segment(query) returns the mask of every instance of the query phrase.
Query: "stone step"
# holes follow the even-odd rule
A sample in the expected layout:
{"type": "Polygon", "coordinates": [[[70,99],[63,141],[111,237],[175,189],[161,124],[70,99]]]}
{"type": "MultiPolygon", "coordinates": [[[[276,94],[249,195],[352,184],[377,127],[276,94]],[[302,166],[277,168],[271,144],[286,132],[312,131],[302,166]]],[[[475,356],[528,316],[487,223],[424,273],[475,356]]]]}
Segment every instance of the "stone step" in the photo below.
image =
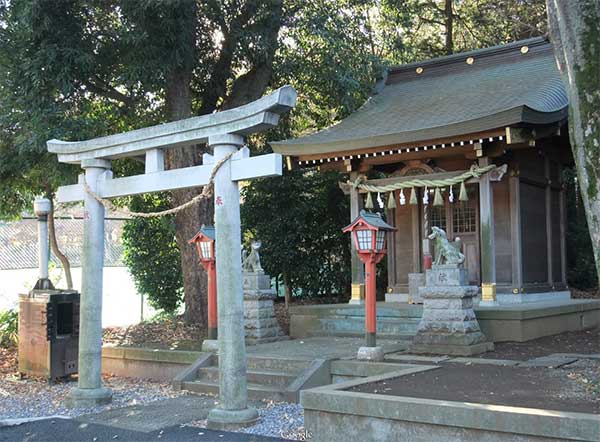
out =
{"type": "MultiPolygon", "coordinates": [[[[330,317],[326,318],[321,318],[313,322],[313,329],[308,331],[313,335],[318,334],[317,332],[326,332],[322,334],[341,336],[348,335],[348,333],[357,333],[360,335],[364,334],[365,321],[363,317],[330,317]]],[[[421,318],[410,318],[384,319],[378,318],[377,323],[377,334],[383,337],[402,339],[402,336],[412,337],[416,332],[421,318]]]]}
{"type": "MultiPolygon", "coordinates": [[[[252,383],[248,383],[248,399],[253,400],[262,400],[264,399],[278,401],[289,401],[290,399],[286,391],[280,388],[272,386],[268,386],[252,383]]],[[[182,389],[197,393],[219,394],[219,387],[218,382],[199,380],[196,381],[186,382],[182,382],[182,389]]]]}
{"type": "MultiPolygon", "coordinates": [[[[328,336],[344,338],[364,338],[365,336],[364,328],[363,330],[359,331],[338,332],[322,331],[317,331],[309,335],[309,337],[319,337],[328,336]]],[[[377,339],[390,339],[396,341],[407,341],[410,345],[416,333],[398,334],[390,334],[377,332],[377,339]]]]}
{"type": "MultiPolygon", "coordinates": [[[[296,378],[296,375],[281,371],[267,370],[254,370],[252,369],[247,371],[247,377],[248,383],[255,384],[259,384],[265,386],[269,386],[278,387],[284,389],[296,378]]],[[[219,383],[219,369],[216,365],[210,367],[203,367],[198,370],[198,380],[203,381],[208,381],[214,383],[219,383]]]]}
{"type": "MultiPolygon", "coordinates": [[[[252,370],[259,371],[275,371],[284,372],[287,374],[295,376],[299,374],[307,368],[311,364],[311,360],[294,359],[284,358],[264,357],[248,355],[247,360],[247,367],[248,371],[252,370]]],[[[218,359],[215,364],[218,368],[218,359]]]]}

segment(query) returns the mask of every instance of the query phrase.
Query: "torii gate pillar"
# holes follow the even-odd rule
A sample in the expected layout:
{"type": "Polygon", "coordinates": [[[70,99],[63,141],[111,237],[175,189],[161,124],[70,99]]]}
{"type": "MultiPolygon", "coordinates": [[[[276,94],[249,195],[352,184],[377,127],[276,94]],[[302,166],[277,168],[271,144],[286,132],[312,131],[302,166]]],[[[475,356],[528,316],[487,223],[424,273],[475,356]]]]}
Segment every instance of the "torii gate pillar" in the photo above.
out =
{"type": "Polygon", "coordinates": [[[78,164],[85,170],[85,177],[80,177],[78,184],[63,186],[58,189],[57,198],[61,203],[85,201],[85,221],[83,274],[79,350],[79,382],[69,398],[70,405],[85,406],[111,401],[111,391],[101,386],[101,348],[102,276],[104,244],[104,208],[95,198],[107,199],[147,193],[198,187],[208,185],[214,164],[231,153],[238,152],[222,164],[216,173],[214,182],[217,280],[219,295],[220,405],[209,414],[209,424],[220,427],[246,425],[258,419],[257,411],[247,407],[246,356],[244,337],[239,192],[238,181],[282,175],[282,158],[280,154],[266,154],[251,158],[248,148],[239,149],[247,135],[277,126],[280,114],[295,107],[297,93],[291,86],[285,86],[247,105],[214,114],[201,116],[89,140],[70,142],[51,140],[47,142],[49,152],[56,153],[60,162],[78,164]],[[214,159],[209,154],[205,156],[203,165],[164,171],[164,150],[182,146],[190,146],[208,143],[214,150],[214,159]],[[109,163],[114,159],[127,158],[145,158],[145,174],[113,178],[109,163]]]}
{"type": "MultiPolygon", "coordinates": [[[[104,233],[105,207],[86,192],[84,199],[84,245],[82,257],[82,280],[80,306],[79,348],[78,377],[78,386],[71,391],[67,399],[67,405],[74,407],[92,407],[96,405],[109,403],[112,398],[112,390],[102,386],[101,371],[102,325],[103,270],[104,262],[104,233]]],[[[92,191],[97,191],[98,182],[105,173],[110,170],[111,162],[103,159],[87,159],[80,162],[85,172],[85,179],[92,191]]]]}
{"type": "MultiPolygon", "coordinates": [[[[240,197],[238,182],[231,179],[230,160],[215,173],[214,190],[216,245],[215,253],[217,264],[218,320],[219,328],[218,341],[219,349],[220,403],[218,407],[210,411],[207,422],[209,428],[221,429],[236,425],[244,426],[252,423],[258,419],[258,411],[247,406],[247,382],[246,375],[247,363],[245,346],[241,256],[240,197]]],[[[234,134],[209,136],[208,143],[213,149],[215,163],[231,153],[237,151],[244,143],[244,137],[234,134]]]]}

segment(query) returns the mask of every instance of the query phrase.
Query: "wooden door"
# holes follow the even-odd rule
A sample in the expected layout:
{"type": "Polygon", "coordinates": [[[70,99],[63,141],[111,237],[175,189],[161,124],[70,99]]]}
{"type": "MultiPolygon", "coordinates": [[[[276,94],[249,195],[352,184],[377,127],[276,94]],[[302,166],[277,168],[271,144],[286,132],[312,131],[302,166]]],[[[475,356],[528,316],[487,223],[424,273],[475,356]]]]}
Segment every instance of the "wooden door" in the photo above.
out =
{"type": "Polygon", "coordinates": [[[464,202],[458,201],[450,205],[451,221],[451,235],[448,236],[453,240],[460,236],[463,246],[463,252],[465,255],[465,267],[468,272],[469,283],[475,285],[480,285],[480,266],[479,237],[479,205],[478,190],[477,186],[470,185],[467,189],[469,200],[464,202]]]}
{"type": "Polygon", "coordinates": [[[449,240],[453,241],[459,236],[463,244],[462,251],[465,255],[465,267],[468,272],[469,283],[475,285],[480,285],[480,264],[479,241],[479,209],[478,188],[474,185],[469,185],[467,189],[469,200],[464,202],[458,201],[458,193],[455,194],[456,202],[450,203],[447,198],[447,194],[444,194],[444,206],[436,206],[430,205],[427,209],[429,218],[428,223],[430,227],[436,226],[446,231],[449,240]]]}

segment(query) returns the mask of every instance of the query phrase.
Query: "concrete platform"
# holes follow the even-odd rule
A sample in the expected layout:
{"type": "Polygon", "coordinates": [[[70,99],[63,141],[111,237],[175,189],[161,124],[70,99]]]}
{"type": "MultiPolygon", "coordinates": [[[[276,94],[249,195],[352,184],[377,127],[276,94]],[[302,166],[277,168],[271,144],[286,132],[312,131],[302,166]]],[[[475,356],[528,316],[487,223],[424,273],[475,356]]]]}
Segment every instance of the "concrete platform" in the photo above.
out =
{"type": "MultiPolygon", "coordinates": [[[[600,326],[600,300],[570,300],[558,299],[553,301],[498,305],[493,307],[476,307],[475,312],[481,328],[488,339],[495,342],[513,341],[522,342],[569,331],[576,331],[600,326]]],[[[364,306],[345,304],[328,304],[324,305],[290,307],[290,335],[294,338],[302,338],[314,336],[328,336],[361,337],[364,332],[364,306]]],[[[377,332],[379,337],[389,339],[412,340],[422,315],[422,306],[403,303],[379,302],[377,306],[377,332]]]]}

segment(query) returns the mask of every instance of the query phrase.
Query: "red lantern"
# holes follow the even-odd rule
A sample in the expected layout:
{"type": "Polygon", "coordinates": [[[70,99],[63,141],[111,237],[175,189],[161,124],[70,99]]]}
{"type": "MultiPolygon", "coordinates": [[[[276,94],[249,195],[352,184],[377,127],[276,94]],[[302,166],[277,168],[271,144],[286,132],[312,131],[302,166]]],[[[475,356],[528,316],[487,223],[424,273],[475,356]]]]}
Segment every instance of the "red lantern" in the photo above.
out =
{"type": "Polygon", "coordinates": [[[365,278],[366,292],[365,309],[366,347],[376,347],[376,265],[385,256],[387,243],[386,233],[397,230],[388,224],[382,219],[381,215],[361,210],[359,216],[348,226],[343,229],[343,233],[350,232],[352,236],[352,241],[359,257],[365,266],[365,278]]]}
{"type": "Polygon", "coordinates": [[[203,225],[198,232],[188,243],[196,245],[200,263],[204,268],[207,273],[208,285],[208,339],[212,340],[217,339],[218,330],[217,319],[217,298],[215,254],[215,230],[213,226],[207,226],[203,225]]]}

